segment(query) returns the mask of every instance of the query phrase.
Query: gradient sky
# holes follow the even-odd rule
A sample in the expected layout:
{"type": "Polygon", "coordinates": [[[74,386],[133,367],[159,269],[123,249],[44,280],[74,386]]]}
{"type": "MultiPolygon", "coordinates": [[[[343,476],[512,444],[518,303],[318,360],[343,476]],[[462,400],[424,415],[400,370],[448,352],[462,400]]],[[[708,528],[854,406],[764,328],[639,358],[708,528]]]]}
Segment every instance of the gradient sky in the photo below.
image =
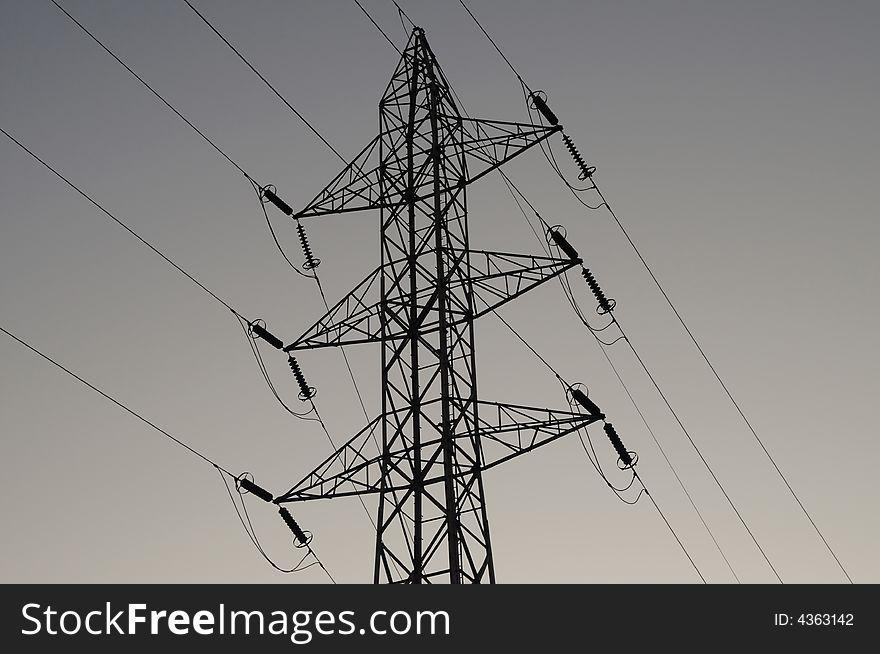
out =
{"type": "MultiPolygon", "coordinates": [[[[473,0],[469,4],[530,85],[548,91],[550,104],[597,172],[596,179],[855,581],[879,583],[878,434],[873,408],[880,391],[878,184],[880,164],[879,4],[872,0],[502,2],[473,0]]],[[[331,452],[315,423],[293,422],[268,393],[234,318],[2,136],[0,145],[0,322],[232,471],[250,470],[272,491],[285,490],[331,452]]],[[[246,539],[216,471],[3,336],[0,340],[0,456],[4,470],[0,580],[8,582],[324,582],[316,567],[292,578],[272,571],[246,539]]],[[[236,308],[290,340],[317,319],[322,304],[311,283],[292,273],[275,250],[249,183],[47,1],[3,0],[0,4],[0,123],[236,308]]],[[[704,365],[607,213],[578,206],[535,149],[507,169],[548,221],[561,224],[618,307],[618,317],[786,582],[839,582],[844,578],[704,365]]],[[[244,167],[297,207],[309,201],[338,170],[341,164],[180,1],[66,1],[62,3],[244,167]]],[[[695,582],[697,577],[649,502],[619,503],[589,465],[576,439],[568,438],[486,474],[486,494],[499,582],[695,582]]],[[[342,153],[353,155],[376,133],[378,101],[398,57],[352,2],[200,2],[199,7],[342,153]]],[[[639,472],[710,582],[733,580],[596,346],[566,306],[557,285],[547,285],[502,312],[569,379],[585,382],[640,461],[639,472]]],[[[444,71],[472,116],[528,121],[516,79],[457,2],[404,1],[403,6],[425,31],[444,71]]],[[[773,582],[772,574],[627,350],[618,344],[610,352],[743,582],[773,582]]],[[[476,326],[482,398],[563,409],[567,404],[554,380],[497,320],[487,316],[476,326]]],[[[300,524],[316,533],[314,547],[338,580],[370,582],[375,535],[356,500],[293,506],[300,524]]],[[[370,213],[314,220],[307,225],[330,299],[342,295],[379,261],[377,217],[370,213]]],[[[538,246],[497,175],[478,183],[469,196],[473,248],[538,253],[538,246]]],[[[364,422],[338,352],[316,351],[299,357],[333,437],[341,443],[364,422]]],[[[295,560],[288,534],[274,510],[255,501],[251,513],[266,550],[282,565],[295,560]]],[[[350,352],[371,413],[378,411],[379,347],[362,346],[350,352]]],[[[407,39],[391,0],[363,2],[399,45],[407,39]]],[[[293,403],[295,390],[284,360],[269,356],[273,377],[293,403]]],[[[275,221],[295,262],[301,258],[291,224],[275,221]]],[[[597,427],[594,440],[606,463],[613,466],[612,450],[597,427]]],[[[571,277],[585,308],[593,305],[578,277],[571,277]]]]}

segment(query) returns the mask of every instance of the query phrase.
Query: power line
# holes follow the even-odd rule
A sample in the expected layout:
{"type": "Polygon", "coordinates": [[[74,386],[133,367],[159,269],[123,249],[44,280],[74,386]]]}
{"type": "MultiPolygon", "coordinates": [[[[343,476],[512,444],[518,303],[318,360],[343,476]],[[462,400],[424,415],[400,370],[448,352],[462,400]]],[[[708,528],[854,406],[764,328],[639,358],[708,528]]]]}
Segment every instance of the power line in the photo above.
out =
{"type": "Polygon", "coordinates": [[[0,131],[21,149],[46,168],[94,206],[124,229],[152,251],[163,259],[185,277],[239,318],[244,318],[231,305],[216,294],[140,235],[79,187],[71,181],[55,168],[40,157],[0,126],[0,131]]]}
{"type": "MultiPolygon", "coordinates": [[[[263,187],[252,177],[211,139],[188,119],[90,31],[54,0],[51,1],[84,32],[180,118],[248,179],[258,192],[263,187]]],[[[280,93],[242,54],[234,45],[215,28],[213,24],[188,1],[184,0],[187,5],[276,95],[338,158],[345,162],[342,156],[291,103],[286,100],[280,93]]],[[[181,272],[230,309],[240,319],[244,319],[226,303],[119,221],[97,203],[67,180],[62,177],[67,183],[159,254],[181,272]]],[[[258,352],[256,354],[261,371],[275,397],[289,413],[299,418],[304,417],[288,407],[280,397],[269,378],[258,352]]],[[[264,207],[264,214],[275,244],[289,265],[300,274],[281,247],[264,207]]],[[[363,400],[346,355],[343,353],[347,367],[359,399],[363,408],[363,400]]],[[[330,437],[329,431],[312,403],[312,409],[326,434],[330,437]]],[[[60,177],[59,173],[38,158],[37,159],[60,177]]],[[[321,292],[325,306],[329,306],[321,288],[321,292]]],[[[313,273],[314,278],[320,287],[317,273],[313,273]]],[[[368,517],[372,523],[372,518],[367,510],[368,517]]]]}
{"type": "Polygon", "coordinates": [[[81,383],[102,396],[155,430],[232,478],[237,478],[232,473],[186,443],[160,427],[142,415],[108,394],[79,375],[63,365],[56,360],[1,326],[0,330],[8,336],[35,354],[39,356],[81,383]]]}
{"type": "Polygon", "coordinates": [[[307,547],[309,551],[315,559],[318,564],[328,577],[334,585],[338,583],[314,552],[310,546],[307,547]]]}
{"type": "MultiPolygon", "coordinates": [[[[654,431],[616,367],[603,345],[610,345],[601,340],[582,314],[564,281],[565,277],[560,277],[563,293],[576,314],[590,331],[599,346],[599,348],[631,403],[635,409],[680,487],[686,496],[699,519],[734,578],[740,584],[740,580],[711,529],[706,521],[665,450],[660,443],[654,431]]],[[[514,189],[531,208],[546,230],[549,226],[520,189],[509,179],[507,175],[500,171],[504,182],[524,219],[545,253],[549,256],[550,253],[545,243],[538,234],[514,191],[514,189]]],[[[518,334],[516,335],[559,377],[558,373],[518,334]]]]}
{"type": "MultiPolygon", "coordinates": [[[[65,9],[55,0],[51,0],[53,4],[98,45],[196,133],[212,147],[258,189],[264,188],[250,174],[201,130],[142,77],[127,64],[101,40],[65,9]]],[[[219,32],[208,19],[186,0],[183,0],[211,29],[272,91],[339,159],[345,162],[344,158],[314,126],[285,98],[281,94],[241,53],[238,49],[219,32]]]]}
{"type": "MultiPolygon", "coordinates": [[[[669,530],[704,584],[708,583],[689,552],[639,475],[633,469],[634,479],[638,480],[644,492],[649,498],[669,530]]],[[[570,386],[555,368],[495,309],[491,311],[555,376],[558,381],[566,388],[570,386]]],[[[683,489],[702,522],[720,551],[720,546],[697,508],[665,453],[661,447],[663,455],[683,489]]],[[[607,478],[598,463],[593,461],[587,451],[587,456],[605,482],[622,500],[626,502],[619,494],[622,489],[615,488],[607,478]]],[[[645,421],[644,416],[625,386],[624,387],[627,393],[643,420],[645,421]]],[[[738,582],[740,581],[723,552],[720,553],[738,582]]],[[[655,442],[660,447],[654,434],[646,422],[645,423],[655,442]]],[[[581,439],[581,443],[586,451],[586,446],[581,439]]],[[[612,363],[613,370],[617,373],[612,363]]],[[[619,375],[618,379],[623,383],[619,375]]]]}
{"type": "Polygon", "coordinates": [[[563,387],[568,388],[568,384],[560,374],[530,343],[505,319],[501,315],[498,311],[493,309],[492,312],[529,350],[543,363],[563,386],[563,387]]]}
{"type": "MultiPolygon", "coordinates": [[[[151,428],[214,467],[221,475],[225,475],[236,481],[237,476],[185,442],[170,433],[125,404],[118,400],[59,362],[0,325],[0,330],[15,341],[43,359],[133,416],[151,428]]],[[[252,531],[253,525],[248,533],[257,548],[272,566],[283,572],[296,572],[299,564],[292,570],[285,570],[276,565],[265,553],[252,531]]],[[[332,581],[336,584],[335,580],[314,552],[312,548],[308,546],[308,551],[332,581]]],[[[229,493],[228,486],[225,477],[223,481],[229,493]]],[[[248,525],[250,521],[248,516],[248,525]]]]}
{"type": "MultiPolygon", "coordinates": [[[[733,570],[715,538],[677,473],[647,422],[643,414],[625,384],[624,389],[638,412],[673,473],[687,496],[700,519],[737,581],[739,583],[739,578],[733,570]]],[[[699,569],[694,560],[673,528],[639,475],[633,469],[634,479],[637,479],[659,514],[703,582],[707,583],[705,578],[699,569]]],[[[565,389],[570,386],[556,369],[496,310],[491,311],[555,376],[565,389]]],[[[591,461],[599,474],[610,488],[619,496],[619,490],[612,485],[596,462],[591,461]]],[[[617,370],[609,359],[609,363],[616,374],[617,370]]],[[[618,374],[619,382],[624,383],[618,374]]],[[[581,441],[586,452],[586,445],[581,441]]]]}
{"type": "MultiPolygon", "coordinates": [[[[200,288],[232,312],[239,321],[248,321],[229,304],[205,286],[105,208],[93,198],[63,175],[59,171],[33,152],[0,126],[0,131],[18,146],[106,215],[200,288]]],[[[1,331],[104,397],[136,417],[146,424],[199,457],[233,479],[238,478],[234,474],[136,412],[53,359],[0,326],[1,331]]],[[[291,570],[284,570],[271,561],[260,546],[255,535],[249,534],[257,548],[272,566],[283,572],[296,572],[298,566],[291,570]]],[[[335,580],[310,547],[309,552],[315,559],[316,564],[322,568],[335,585],[335,580]]],[[[283,404],[267,375],[264,370],[267,382],[276,398],[283,404]]],[[[293,415],[298,415],[289,409],[293,415]]]]}
{"type": "MultiPolygon", "coordinates": [[[[555,161],[551,165],[578,201],[591,209],[597,209],[603,206],[607,209],[674,314],[684,329],[727,396],[741,417],[788,490],[847,579],[850,584],[854,583],[849,574],[782,471],[757,433],[752,424],[685,321],[622,223],[591,176],[592,187],[586,190],[595,190],[602,201],[598,207],[590,206],[581,199],[578,193],[581,189],[576,189],[565,179],[555,161]]],[[[458,0],[510,68],[526,91],[532,93],[531,89],[513,66],[503,52],[463,1],[458,0]]]]}
{"type": "Polygon", "coordinates": [[[739,404],[714,366],[681,315],[623,225],[601,192],[597,185],[593,182],[595,190],[636,254],[667,303],[699,352],[705,362],[769,460],[800,508],[847,579],[850,584],[854,583],[851,577],[804,505],[759,436],[739,404]]]}
{"type": "MultiPolygon", "coordinates": [[[[217,295],[105,208],[93,198],[0,126],[0,132],[92,204],[173,267],[180,273],[232,312],[239,321],[247,323],[246,319],[229,304],[217,295]]],[[[148,425],[212,465],[219,471],[234,479],[238,478],[220,465],[107,394],[70,370],[0,326],[2,331],[12,338],[104,397],[133,415],[148,425]]],[[[267,556],[253,533],[248,532],[254,544],[268,562],[281,572],[294,572],[304,569],[297,565],[294,569],[286,570],[278,566],[267,556]]],[[[308,547],[309,552],[335,585],[335,580],[311,548],[308,547]]],[[[261,366],[267,382],[276,398],[294,415],[298,415],[287,407],[278,395],[267,374],[261,366]]],[[[191,127],[204,136],[201,132],[175,110],[191,127]]],[[[226,157],[234,165],[241,170],[232,160],[226,157]]],[[[219,153],[224,153],[215,146],[219,153]]],[[[244,173],[249,180],[254,181],[244,173]]]]}
{"type": "Polygon", "coordinates": [[[637,351],[618,323],[618,327],[624,335],[624,340],[628,345],[663,401],[717,485],[770,568],[780,583],[784,583],[779,574],[731,498],[695,442],[665,394],[637,351]]]}
{"type": "MultiPolygon", "coordinates": [[[[263,187],[228,155],[211,139],[167,100],[81,23],[54,0],[51,1],[83,31],[161,101],[247,178],[258,191],[263,187]]],[[[318,132],[314,126],[283,97],[280,93],[241,53],[238,49],[215,28],[213,24],[188,1],[183,0],[197,16],[203,20],[211,29],[284,103],[325,144],[336,156],[345,161],[341,154],[318,132]]],[[[146,243],[155,251],[184,274],[232,311],[237,316],[242,317],[222,300],[202,285],[152,246],[146,243]]],[[[275,244],[289,265],[298,273],[303,275],[289,259],[281,246],[273,229],[264,208],[264,213],[275,244]]],[[[87,195],[68,182],[74,188],[112,218],[116,219],[87,195]]],[[[15,141],[47,167],[61,177],[57,172],[19,143],[15,141]]],[[[357,394],[363,407],[361,391],[356,387],[357,394]]],[[[140,237],[126,226],[122,225],[138,238],[143,241],[140,237]]],[[[350,367],[346,356],[346,365],[353,378],[350,367]]],[[[321,287],[316,272],[313,276],[321,287]]],[[[297,414],[285,406],[293,415],[297,414]]],[[[7,136],[12,137],[4,131],[7,136]]]]}
{"type": "Polygon", "coordinates": [[[629,399],[676,480],[698,517],[700,521],[712,540],[715,546],[737,583],[741,583],[739,577],[733,568],[715,536],[698,507],[675,467],[672,463],[643,412],[607,352],[602,341],[593,333],[595,340],[600,344],[599,348],[614,373],[625,393],[629,399]]]}
{"type": "Polygon", "coordinates": [[[211,139],[205,133],[200,130],[160,94],[154,88],[132,69],[89,30],[55,0],[50,0],[53,4],[94,41],[154,95],[158,99],[171,110],[192,129],[198,134],[222,156],[249,180],[253,181],[252,177],[211,139]]]}
{"type": "MultiPolygon", "coordinates": [[[[589,189],[577,189],[565,179],[552,153],[552,149],[548,148],[549,153],[544,152],[551,166],[579,202],[589,209],[596,210],[604,206],[610,213],[659,290],[706,363],[770,461],[803,512],[849,582],[854,583],[812,518],[772,457],[713,365],[689,328],[623,225],[592,178],[590,177],[592,185],[589,189]],[[578,192],[594,189],[602,201],[598,206],[592,206],[583,201],[578,192]]],[[[684,431],[690,441],[690,436],[684,428],[656,381],[616,320],[611,321],[616,324],[639,362],[684,431]]],[[[778,578],[778,574],[770,561],[748,527],[743,520],[744,525],[767,562],[778,578]]],[[[581,319],[591,331],[595,331],[578,312],[581,319]]],[[[739,513],[728,497],[728,500],[740,518],[739,513]]],[[[728,493],[718,484],[726,498],[728,493]]],[[[596,337],[598,341],[604,345],[610,345],[605,343],[596,337]]],[[[702,455],[694,444],[702,460],[702,455]]],[[[715,477],[710,468],[710,473],[715,477]]]]}
{"type": "MultiPolygon", "coordinates": [[[[60,10],[86,34],[157,98],[197,134],[210,145],[227,161],[243,174],[253,187],[259,198],[263,187],[209,137],[185,116],[150,84],[119,57],[101,40],[61,6],[56,0],[52,0],[53,4],[60,10]]],[[[218,32],[210,22],[191,5],[187,2],[188,6],[247,64],[318,137],[325,144],[342,160],[340,153],[269,83],[263,75],[258,72],[224,36],[218,32]]],[[[303,276],[309,277],[298,270],[285,253],[278,239],[264,206],[261,202],[265,218],[274,242],[284,258],[293,270],[303,276]]]]}
{"type": "MultiPolygon", "coordinates": [[[[768,556],[704,456],[665,394],[657,381],[615,317],[611,314],[612,320],[611,324],[616,325],[622,336],[611,343],[603,342],[596,334],[597,330],[592,327],[586,320],[573,297],[570,289],[563,283],[563,287],[566,298],[580,320],[588,329],[599,344],[605,346],[612,345],[621,339],[625,340],[636,358],[670,412],[711,476],[779,582],[783,583],[781,578],[768,556]]],[[[721,548],[679,477],[644,417],[642,412],[627,388],[607,353],[603,348],[603,353],[623,386],[654,440],[682,487],[719,550],[721,554],[734,576],[738,578],[729,563],[721,548]]]]}
{"type": "MultiPolygon", "coordinates": [[[[238,48],[234,45],[188,0],[183,0],[188,7],[239,57],[296,116],[344,163],[348,163],[333,145],[298,111],[294,107],[242,53],[238,48]]],[[[297,269],[284,251],[272,227],[264,206],[261,202],[266,220],[275,244],[291,268],[301,275],[314,278],[326,310],[331,310],[316,270],[312,269],[312,275],[306,275],[297,269]]],[[[362,394],[357,384],[347,355],[341,350],[349,374],[365,417],[370,419],[364,403],[362,394]]],[[[366,15],[372,19],[369,13],[358,3],[366,15]]],[[[260,186],[254,182],[255,190],[259,192],[260,186]]],[[[391,41],[386,34],[386,39],[397,49],[391,41]]]]}
{"type": "MultiPolygon", "coordinates": [[[[1,127],[1,132],[32,157],[115,222],[200,288],[232,312],[242,325],[247,324],[247,319],[234,309],[225,301],[214,293],[132,229],[70,180],[1,127]]],[[[127,407],[77,375],[7,331],[3,329],[5,333],[116,404],[211,464],[234,479],[236,476],[184,443],[127,407]]],[[[257,352],[255,352],[262,371],[274,395],[289,412],[298,417],[303,417],[287,407],[276,392],[257,352]]]]}
{"type": "MultiPolygon", "coordinates": [[[[191,121],[141,76],[135,71],[90,30],[86,27],[55,0],[50,1],[98,45],[187,125],[245,177],[259,188],[262,188],[250,174],[191,121]]],[[[263,81],[289,108],[338,158],[345,161],[341,154],[324,138],[304,116],[293,107],[262,74],[257,71],[229,41],[192,5],[187,0],[183,0],[263,81]]]]}
{"type": "MultiPolygon", "coordinates": [[[[616,325],[621,334],[620,338],[610,343],[601,340],[587,321],[563,282],[564,293],[577,316],[590,331],[595,340],[602,346],[608,346],[621,339],[625,340],[677,423],[747,532],[778,580],[782,583],[782,580],[766,553],[711,467],[656,380],[615,317],[612,314],[612,324],[616,325]]],[[[605,357],[646,426],[654,441],[711,537],[722,557],[735,577],[739,580],[718,542],[667,456],[643,414],[604,348],[601,348],[605,357]]]]}
{"type": "MultiPolygon", "coordinates": [[[[654,377],[623,330],[619,322],[612,316],[612,323],[618,327],[622,337],[609,343],[599,338],[596,331],[586,320],[565,283],[560,280],[567,299],[578,317],[587,328],[600,346],[609,346],[621,339],[626,341],[662,399],[730,505],[758,549],[778,580],[782,580],[769,558],[705,458],[654,377]]],[[[600,347],[605,357],[646,426],[655,443],[675,476],[731,572],[739,583],[739,579],[715,537],[669,459],[654,433],[604,348],[600,347]]],[[[545,228],[549,229],[548,225],[519,189],[513,186],[526,203],[530,206],[545,228]]],[[[522,207],[514,195],[516,203],[533,232],[537,235],[522,207]]],[[[509,188],[513,183],[505,178],[509,188]]]]}
{"type": "Polygon", "coordinates": [[[370,21],[379,31],[392,47],[402,56],[402,52],[396,44],[394,43],[383,29],[373,18],[371,15],[363,6],[358,0],[354,0],[355,3],[360,9],[367,17],[370,21]]]}
{"type": "Polygon", "coordinates": [[[318,131],[276,88],[272,83],[251,64],[249,60],[245,58],[238,48],[219,32],[213,24],[187,0],[182,0],[238,57],[265,83],[265,84],[313,133],[319,139],[341,160],[346,164],[346,161],[343,157],[318,131]]]}
{"type": "Polygon", "coordinates": [[[494,40],[489,34],[480,22],[467,6],[463,0],[458,0],[462,6],[471,17],[479,28],[487,38],[523,86],[531,92],[531,90],[518,72],[494,40]]]}
{"type": "MultiPolygon", "coordinates": [[[[601,340],[583,316],[566,286],[563,278],[559,278],[564,294],[578,316],[591,333],[598,344],[606,360],[620,383],[631,403],[637,412],[664,459],[710,537],[725,563],[739,584],[740,580],[712,531],[665,451],[632,394],[619,373],[615,365],[606,352],[604,347],[612,344],[601,340]]],[[[550,226],[524,194],[500,168],[499,172],[520,212],[544,252],[549,256],[550,252],[545,242],[541,239],[524,209],[517,195],[529,206],[541,223],[545,230],[549,230],[550,226]]],[[[565,384],[557,371],[518,333],[496,312],[496,314],[508,327],[553,373],[557,378],[565,384]]]]}
{"type": "MultiPolygon", "coordinates": [[[[141,76],[127,64],[100,39],[65,9],[55,0],[51,0],[53,4],[98,45],[187,125],[255,186],[259,189],[264,188],[239,164],[191,121],[141,76]]],[[[248,62],[232,43],[227,40],[197,9],[185,0],[183,1],[240,57],[289,108],[338,158],[345,161],[341,154],[318,132],[310,122],[287,101],[267,79],[248,62]]]]}
{"type": "MultiPolygon", "coordinates": [[[[182,0],[268,87],[339,159],[347,163],[337,149],[299,112],[293,106],[243,54],[235,45],[231,42],[188,0],[182,0]]],[[[298,274],[313,278],[318,286],[319,292],[326,310],[330,312],[330,307],[316,270],[314,268],[311,275],[305,275],[297,269],[285,253],[278,240],[266,213],[266,219],[276,245],[286,261],[298,274]]],[[[370,419],[364,402],[363,397],[344,349],[340,349],[349,375],[365,417],[370,419]]],[[[355,1],[361,9],[386,38],[391,45],[400,53],[400,51],[359,2],[355,1]]],[[[326,426],[312,403],[313,409],[332,445],[332,439],[326,426]]],[[[256,183],[256,189],[261,188],[256,183]]]]}
{"type": "MultiPolygon", "coordinates": [[[[708,463],[702,455],[691,437],[680,420],[660,388],[653,376],[648,370],[646,366],[632,344],[621,329],[621,333],[624,334],[624,338],[630,347],[654,385],[678,423],[706,466],[713,478],[716,482],[724,495],[751,537],[778,580],[782,583],[782,580],[761,546],[735,506],[726,491],[720,483],[715,474],[708,465],[708,463]]],[[[681,318],[671,301],[663,290],[655,276],[624,228],[622,224],[613,212],[604,197],[593,182],[593,185],[602,200],[602,202],[609,210],[617,223],[624,233],[631,245],[635,250],[643,264],[651,275],[652,278],[665,297],[670,306],[679,318],[682,324],[691,336],[692,339],[705,358],[707,363],[712,367],[708,360],[684,322],[681,318]]],[[[479,21],[465,4],[463,0],[459,1],[497,51],[511,69],[514,74],[520,82],[524,90],[524,94],[527,90],[531,94],[532,92],[530,88],[519,74],[494,40],[488,33],[479,21]]],[[[567,180],[564,180],[571,190],[577,196],[575,189],[568,184],[567,180]]],[[[820,531],[819,534],[825,544],[830,548],[820,531]]],[[[814,527],[818,530],[808,513],[807,516],[814,527]]],[[[794,495],[794,492],[788,484],[786,479],[786,484],[794,495]]],[[[798,502],[806,514],[806,509],[803,509],[803,506],[798,499],[798,502]]],[[[839,561],[832,551],[832,554],[840,566],[839,561]]],[[[561,177],[561,173],[555,166],[554,168],[561,177]]],[[[849,580],[849,576],[844,569],[844,573],[849,580]]],[[[776,468],[780,475],[782,474],[778,467],[776,468]]],[[[728,396],[733,399],[728,390],[728,396]]],[[[716,377],[721,381],[716,372],[716,377]]],[[[740,411],[744,419],[745,415],[740,411]]],[[[764,451],[769,455],[765,447],[764,451]]],[[[616,321],[612,315],[612,319],[616,321]]],[[[619,323],[617,328],[620,328],[619,323]]]]}
{"type": "Polygon", "coordinates": [[[694,568],[704,584],[708,583],[700,571],[693,559],[676,533],[654,498],[644,485],[639,476],[635,473],[640,482],[645,490],[645,494],[647,495],[658,512],[666,525],[678,543],[680,547],[694,568]]]}
{"type": "MultiPolygon", "coordinates": [[[[603,346],[608,346],[622,339],[626,342],[663,401],[723,495],[779,582],[783,583],[780,576],[763,548],[692,437],[655,378],[615,317],[611,313],[612,323],[620,330],[621,337],[610,343],[603,342],[596,334],[597,330],[589,324],[579,308],[569,288],[562,282],[564,292],[569,303],[582,323],[586,326],[598,343],[603,346]]],[[[610,358],[603,348],[603,353],[608,361],[650,433],[691,503],[734,576],[738,578],[715,538],[679,477],[641,411],[619,374],[610,358]]],[[[547,223],[536,213],[546,227],[547,223]]],[[[523,216],[530,223],[524,211],[523,216]]]]}
{"type": "MultiPolygon", "coordinates": [[[[92,197],[75,184],[0,126],[0,131],[33,158],[41,164],[120,226],[168,263],[189,280],[229,310],[239,321],[245,331],[244,324],[251,324],[242,314],[237,311],[228,303],[208,288],[157,248],[141,236],[92,197]]],[[[262,373],[274,396],[291,415],[300,418],[309,419],[289,408],[279,395],[273,385],[263,364],[258,349],[254,353],[262,373]]]]}
{"type": "MultiPolygon", "coordinates": [[[[347,162],[328,140],[298,111],[294,107],[242,53],[236,46],[232,43],[188,0],[182,0],[268,87],[340,160],[347,162]]],[[[346,353],[341,349],[342,355],[357,396],[365,417],[369,418],[361,392],[356,381],[346,353]]],[[[330,307],[316,270],[312,269],[312,275],[304,275],[314,279],[318,287],[320,295],[327,311],[330,307]]],[[[336,448],[330,433],[313,402],[311,402],[312,409],[334,449],[336,448]]],[[[298,270],[286,255],[269,223],[270,230],[277,246],[282,255],[290,266],[300,274],[304,274],[298,270]]],[[[383,34],[392,46],[396,48],[383,30],[383,34]]],[[[373,21],[368,12],[358,3],[362,10],[373,21]]],[[[367,515],[372,523],[372,517],[364,505],[367,515]]],[[[382,31],[374,21],[374,25],[382,31]]],[[[266,217],[268,223],[268,215],[266,217]]]]}
{"type": "MultiPolygon", "coordinates": [[[[302,115],[278,90],[241,52],[235,45],[231,42],[200,12],[187,0],[183,0],[192,11],[229,47],[264,83],[288,108],[298,118],[307,126],[320,141],[326,145],[343,164],[348,165],[347,161],[335,147],[320,133],[315,126],[302,115]]],[[[290,262],[279,244],[270,223],[270,230],[275,241],[284,258],[290,262]]],[[[388,39],[392,46],[399,52],[401,51],[388,39]]],[[[372,20],[369,14],[364,10],[368,17],[372,20]]]]}

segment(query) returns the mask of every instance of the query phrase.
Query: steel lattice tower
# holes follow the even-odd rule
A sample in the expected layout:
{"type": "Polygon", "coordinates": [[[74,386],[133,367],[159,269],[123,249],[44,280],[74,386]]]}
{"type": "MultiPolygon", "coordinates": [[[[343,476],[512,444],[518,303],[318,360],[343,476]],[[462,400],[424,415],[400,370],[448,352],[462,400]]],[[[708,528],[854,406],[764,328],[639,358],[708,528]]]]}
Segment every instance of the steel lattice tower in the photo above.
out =
{"type": "Polygon", "coordinates": [[[444,581],[455,583],[495,582],[482,472],[492,467],[559,438],[604,417],[601,413],[583,414],[478,400],[474,331],[474,320],[576,265],[581,261],[471,249],[468,237],[467,186],[562,128],[464,118],[421,29],[415,28],[380,103],[379,135],[308,205],[293,216],[297,221],[333,213],[379,209],[381,234],[381,265],[284,351],[379,342],[382,346],[382,413],[276,502],[283,503],[356,495],[378,496],[374,581],[417,583],[444,581]],[[378,436],[381,452],[367,454],[378,436]]]}

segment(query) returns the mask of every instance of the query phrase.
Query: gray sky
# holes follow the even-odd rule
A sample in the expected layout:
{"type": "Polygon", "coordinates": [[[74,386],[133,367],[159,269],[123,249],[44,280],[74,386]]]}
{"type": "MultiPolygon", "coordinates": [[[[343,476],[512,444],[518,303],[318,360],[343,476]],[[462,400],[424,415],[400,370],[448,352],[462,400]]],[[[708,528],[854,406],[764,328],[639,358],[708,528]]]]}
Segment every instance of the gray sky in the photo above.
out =
{"type": "MultiPolygon", "coordinates": [[[[551,105],[597,172],[596,179],[855,581],[878,583],[877,430],[872,405],[880,391],[876,247],[880,239],[876,174],[880,167],[878,3],[798,1],[509,2],[474,0],[468,3],[531,86],[547,90],[551,105]]],[[[331,452],[315,424],[292,420],[269,395],[233,316],[2,137],[0,141],[0,322],[234,472],[250,469],[269,490],[285,490],[331,452]]],[[[243,533],[216,471],[3,336],[0,340],[0,452],[4,477],[2,582],[218,582],[325,581],[317,569],[286,578],[265,564],[243,533]]],[[[249,183],[48,2],[0,2],[0,124],[242,312],[291,340],[317,319],[322,304],[311,283],[293,274],[275,250],[249,183]]],[[[535,149],[507,169],[548,221],[561,223],[618,307],[618,317],[786,582],[839,582],[843,577],[673,317],[608,214],[578,206],[535,149]]],[[[339,162],[181,2],[66,1],[62,3],[255,177],[274,184],[293,206],[303,206],[339,170],[339,162]]],[[[505,582],[694,582],[695,574],[649,502],[623,505],[590,468],[576,439],[569,438],[486,474],[486,491],[498,579],[505,582]]],[[[398,57],[352,2],[201,2],[199,7],[345,156],[354,154],[376,134],[378,101],[398,57]]],[[[640,461],[639,472],[710,582],[733,580],[596,346],[565,304],[558,286],[547,285],[502,312],[569,379],[585,382],[640,461]]],[[[527,121],[516,79],[457,2],[407,1],[401,4],[424,29],[440,63],[472,116],[527,121]]],[[[608,350],[742,580],[771,583],[773,576],[626,349],[608,350]]],[[[554,380],[499,322],[487,316],[476,327],[482,398],[558,408],[567,406],[554,380]]],[[[341,581],[371,581],[374,535],[356,500],[292,507],[328,568],[341,581]]],[[[328,295],[339,297],[379,262],[376,215],[355,214],[307,224],[328,295]]],[[[538,246],[497,175],[475,186],[469,197],[473,248],[536,253],[538,246]]],[[[364,423],[338,352],[318,351],[299,357],[333,437],[341,443],[364,423]]],[[[295,560],[286,530],[271,508],[256,502],[251,515],[266,550],[282,565],[295,560]]],[[[350,352],[371,413],[378,410],[379,349],[365,345],[350,352]]],[[[400,46],[406,38],[391,0],[363,3],[400,46]]],[[[269,356],[273,378],[294,403],[295,388],[284,361],[269,356]]],[[[281,237],[296,262],[302,258],[291,225],[277,221],[281,237]]],[[[605,464],[613,465],[612,450],[598,427],[593,438],[605,464]]],[[[582,304],[594,306],[580,278],[571,277],[582,304]]]]}

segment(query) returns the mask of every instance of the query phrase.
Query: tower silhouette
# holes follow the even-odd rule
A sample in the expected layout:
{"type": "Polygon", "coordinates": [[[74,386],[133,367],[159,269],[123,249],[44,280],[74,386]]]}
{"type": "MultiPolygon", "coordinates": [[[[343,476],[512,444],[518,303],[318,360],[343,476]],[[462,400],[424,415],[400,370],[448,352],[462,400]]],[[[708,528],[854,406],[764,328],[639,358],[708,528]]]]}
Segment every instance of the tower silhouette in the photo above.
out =
{"type": "Polygon", "coordinates": [[[469,185],[555,133],[562,127],[465,118],[421,28],[415,28],[379,104],[379,134],[303,209],[291,215],[298,222],[334,213],[379,210],[382,255],[380,265],[284,351],[381,343],[382,413],[275,502],[282,504],[357,495],[377,498],[374,582],[475,583],[496,581],[482,472],[604,418],[597,410],[586,414],[479,400],[473,329],[477,319],[582,262],[576,256],[565,259],[470,249],[466,192],[469,185]]]}

